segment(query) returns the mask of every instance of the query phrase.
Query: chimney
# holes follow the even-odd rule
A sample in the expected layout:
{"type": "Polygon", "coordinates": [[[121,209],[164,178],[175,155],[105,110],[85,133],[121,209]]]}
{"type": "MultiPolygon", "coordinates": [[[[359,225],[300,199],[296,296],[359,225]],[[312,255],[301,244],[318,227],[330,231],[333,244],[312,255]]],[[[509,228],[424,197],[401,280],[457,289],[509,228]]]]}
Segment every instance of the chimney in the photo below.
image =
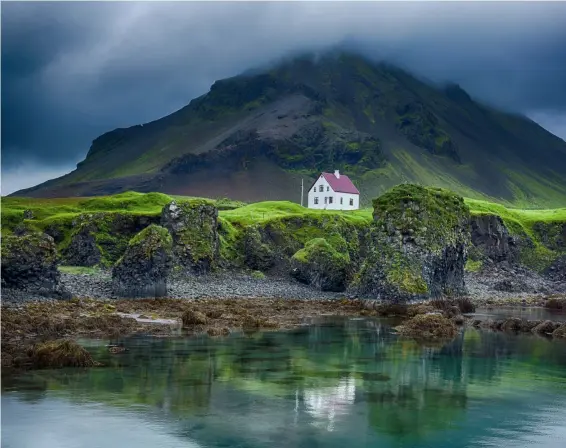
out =
{"type": "Polygon", "coordinates": [[[338,180],[340,177],[340,175],[339,170],[335,170],[334,173],[335,176],[338,180]]]}

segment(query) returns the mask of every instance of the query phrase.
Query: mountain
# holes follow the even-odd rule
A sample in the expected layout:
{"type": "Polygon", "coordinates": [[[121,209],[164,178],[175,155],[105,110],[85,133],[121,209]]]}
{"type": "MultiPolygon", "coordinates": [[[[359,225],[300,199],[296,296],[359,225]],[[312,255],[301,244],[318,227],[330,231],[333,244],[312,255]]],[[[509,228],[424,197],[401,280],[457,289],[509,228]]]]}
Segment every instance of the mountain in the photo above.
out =
{"type": "Polygon", "coordinates": [[[566,143],[525,117],[499,111],[475,101],[458,85],[435,86],[391,65],[372,62],[353,53],[329,53],[322,57],[302,56],[287,60],[274,67],[215,82],[208,93],[191,101],[189,105],[163,118],[146,124],[114,130],[94,139],[86,157],[72,173],[13,195],[46,197],[99,195],[131,190],[210,197],[228,197],[240,200],[299,200],[301,178],[307,185],[320,172],[338,169],[352,178],[360,189],[365,203],[392,185],[407,181],[450,188],[469,197],[491,197],[510,203],[537,206],[563,206],[566,202],[566,143]]]}

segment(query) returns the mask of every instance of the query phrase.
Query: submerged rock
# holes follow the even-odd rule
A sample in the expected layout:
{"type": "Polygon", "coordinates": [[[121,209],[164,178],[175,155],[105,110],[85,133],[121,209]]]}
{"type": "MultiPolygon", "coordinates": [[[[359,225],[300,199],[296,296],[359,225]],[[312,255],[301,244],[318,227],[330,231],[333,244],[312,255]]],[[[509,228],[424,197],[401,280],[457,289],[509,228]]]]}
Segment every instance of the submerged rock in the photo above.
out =
{"type": "Polygon", "coordinates": [[[89,352],[77,343],[71,340],[61,340],[59,341],[51,341],[39,344],[30,349],[30,356],[33,367],[38,369],[45,368],[82,367],[91,367],[96,365],[96,364],[89,352]]]}
{"type": "Polygon", "coordinates": [[[216,267],[219,256],[218,209],[212,202],[202,199],[196,199],[177,203],[173,201],[163,208],[161,218],[161,223],[170,233],[173,239],[173,251],[181,265],[191,269],[197,273],[205,273],[216,267]]]}
{"type": "Polygon", "coordinates": [[[6,236],[2,238],[2,260],[1,271],[3,288],[11,288],[36,293],[41,295],[65,298],[70,298],[70,293],[64,289],[60,283],[60,274],[57,268],[57,252],[53,238],[45,234],[35,233],[29,233],[22,236],[6,236]]]}
{"type": "Polygon", "coordinates": [[[316,238],[307,242],[304,248],[296,252],[292,258],[292,268],[291,275],[298,280],[304,283],[309,284],[323,291],[331,291],[340,292],[346,289],[350,268],[350,260],[348,254],[340,253],[323,238],[316,238]]]}
{"type": "Polygon", "coordinates": [[[167,292],[166,280],[171,267],[172,253],[172,239],[169,233],[165,228],[155,225],[151,225],[132,238],[124,255],[116,264],[112,271],[112,287],[115,294],[122,297],[159,297],[166,296],[167,292]]]}
{"type": "Polygon", "coordinates": [[[464,279],[464,268],[470,236],[469,231],[469,210],[462,197],[443,189],[422,187],[414,185],[400,185],[374,200],[374,222],[369,239],[371,247],[361,269],[359,279],[359,292],[367,296],[390,301],[401,301],[445,295],[458,295],[465,292],[464,279]]]}
{"type": "Polygon", "coordinates": [[[417,339],[428,340],[447,339],[452,338],[456,335],[458,331],[454,322],[447,318],[439,314],[420,314],[404,322],[402,326],[397,327],[397,331],[402,335],[417,339]]]}
{"type": "Polygon", "coordinates": [[[562,324],[553,331],[552,336],[555,338],[565,338],[566,340],[566,324],[562,324]]]}
{"type": "Polygon", "coordinates": [[[544,335],[551,334],[558,328],[560,324],[556,322],[553,322],[549,320],[547,320],[543,322],[534,327],[532,330],[533,333],[544,335]]]}

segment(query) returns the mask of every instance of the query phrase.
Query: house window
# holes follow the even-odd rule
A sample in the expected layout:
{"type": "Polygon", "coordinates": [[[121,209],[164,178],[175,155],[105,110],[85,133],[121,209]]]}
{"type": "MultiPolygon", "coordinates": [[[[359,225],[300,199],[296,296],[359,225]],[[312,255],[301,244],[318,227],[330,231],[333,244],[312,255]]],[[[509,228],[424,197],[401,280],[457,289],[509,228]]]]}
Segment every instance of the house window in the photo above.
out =
{"type": "Polygon", "coordinates": [[[323,185],[320,185],[319,187],[319,191],[322,192],[323,192],[323,185]]]}
{"type": "Polygon", "coordinates": [[[319,203],[318,198],[319,197],[314,197],[314,204],[318,204],[319,203]]]}
{"type": "Polygon", "coordinates": [[[324,199],[324,203],[327,204],[328,198],[329,197],[325,197],[324,199]]]}
{"type": "Polygon", "coordinates": [[[328,185],[326,191],[329,191],[329,187],[328,185]]]}
{"type": "Polygon", "coordinates": [[[353,206],[354,205],[354,201],[353,198],[350,198],[350,206],[353,206]]]}
{"type": "Polygon", "coordinates": [[[333,197],[329,197],[329,203],[332,204],[333,202],[333,197]]]}
{"type": "Polygon", "coordinates": [[[343,203],[343,199],[341,196],[340,201],[341,206],[343,203]]]}

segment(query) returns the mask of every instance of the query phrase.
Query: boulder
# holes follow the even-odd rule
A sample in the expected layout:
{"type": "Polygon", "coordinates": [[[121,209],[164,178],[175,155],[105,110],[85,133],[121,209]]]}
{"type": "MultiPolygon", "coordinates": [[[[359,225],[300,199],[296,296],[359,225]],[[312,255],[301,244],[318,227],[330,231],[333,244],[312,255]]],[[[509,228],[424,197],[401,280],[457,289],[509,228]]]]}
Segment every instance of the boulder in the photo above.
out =
{"type": "Polygon", "coordinates": [[[44,295],[65,298],[70,298],[70,293],[63,288],[60,283],[60,274],[57,268],[58,257],[54,240],[48,235],[40,233],[28,233],[21,236],[10,235],[2,238],[2,261],[1,270],[3,287],[17,289],[44,295]]]}
{"type": "Polygon", "coordinates": [[[562,324],[554,330],[552,334],[553,337],[556,338],[562,338],[566,339],[566,324],[562,324]]]}
{"type": "Polygon", "coordinates": [[[196,199],[180,202],[172,201],[163,208],[161,216],[162,226],[169,230],[173,240],[173,252],[180,264],[190,269],[196,273],[205,273],[215,268],[219,257],[218,209],[212,202],[201,199],[196,199]]]}
{"type": "Polygon", "coordinates": [[[464,276],[464,269],[470,237],[469,228],[469,210],[462,197],[443,189],[404,184],[393,188],[378,198],[374,200],[374,221],[368,239],[368,253],[359,273],[358,289],[360,295],[391,301],[404,301],[421,298],[438,297],[444,295],[459,295],[465,293],[464,276]]]}
{"type": "Polygon", "coordinates": [[[502,326],[502,330],[506,332],[518,332],[522,330],[524,323],[522,319],[513,317],[505,320],[502,326]]]}
{"type": "Polygon", "coordinates": [[[245,229],[243,240],[244,248],[244,260],[247,267],[254,270],[265,271],[271,268],[275,263],[275,255],[272,249],[262,241],[262,236],[259,230],[256,226],[250,226],[245,229]]]}
{"type": "Polygon", "coordinates": [[[329,243],[323,238],[316,238],[307,242],[304,248],[296,252],[292,258],[292,268],[291,275],[298,280],[304,283],[309,284],[323,291],[334,291],[339,292],[345,290],[348,282],[350,270],[350,260],[348,254],[339,252],[329,243]]]}
{"type": "Polygon", "coordinates": [[[560,323],[549,321],[551,320],[546,320],[534,327],[532,330],[533,333],[544,335],[552,334],[560,325],[560,323]]]}
{"type": "Polygon", "coordinates": [[[472,216],[470,221],[471,237],[471,241],[474,247],[478,249],[481,254],[495,262],[507,261],[510,263],[517,261],[518,255],[518,248],[515,240],[510,235],[501,217],[491,214],[480,215],[472,216]]]}
{"type": "Polygon", "coordinates": [[[112,271],[112,284],[114,294],[121,297],[161,297],[167,295],[167,277],[170,271],[172,256],[172,239],[167,229],[156,225],[150,225],[131,239],[125,253],[116,264],[112,271]]]}

